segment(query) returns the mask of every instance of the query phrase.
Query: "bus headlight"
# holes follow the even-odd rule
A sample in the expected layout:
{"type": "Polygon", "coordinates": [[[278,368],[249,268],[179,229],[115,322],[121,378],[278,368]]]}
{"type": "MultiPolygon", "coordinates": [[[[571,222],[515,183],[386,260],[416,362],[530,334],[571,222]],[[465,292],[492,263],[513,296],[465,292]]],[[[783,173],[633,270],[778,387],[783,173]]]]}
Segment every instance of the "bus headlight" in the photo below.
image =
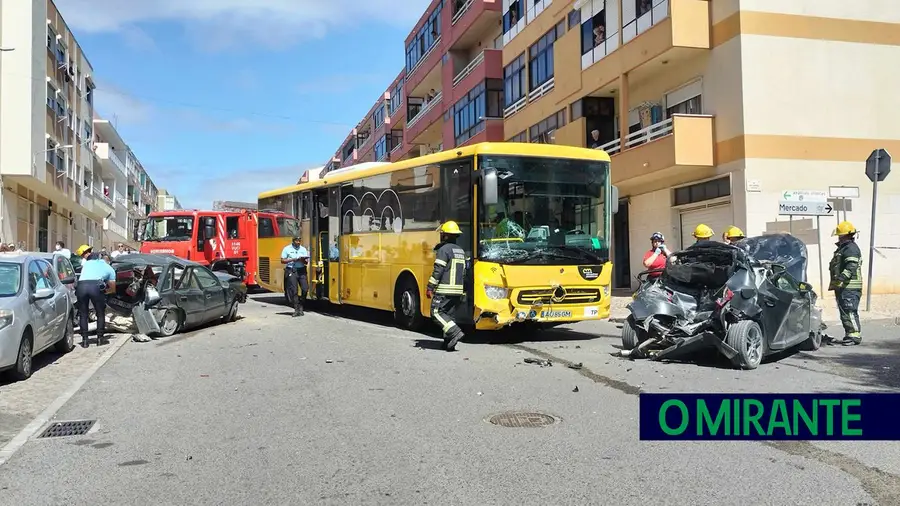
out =
{"type": "Polygon", "coordinates": [[[494,300],[499,300],[508,298],[509,291],[507,288],[485,285],[485,293],[488,298],[494,300]]]}
{"type": "Polygon", "coordinates": [[[609,296],[610,292],[610,288],[609,285],[605,285],[604,284],[603,289],[604,296],[609,296]]]}

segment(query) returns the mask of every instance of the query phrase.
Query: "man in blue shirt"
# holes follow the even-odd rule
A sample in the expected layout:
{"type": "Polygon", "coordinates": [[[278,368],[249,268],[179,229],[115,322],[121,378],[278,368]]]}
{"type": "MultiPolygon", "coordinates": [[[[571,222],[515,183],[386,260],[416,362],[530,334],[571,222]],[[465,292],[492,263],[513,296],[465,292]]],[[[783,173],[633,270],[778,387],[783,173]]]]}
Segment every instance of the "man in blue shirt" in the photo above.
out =
{"type": "Polygon", "coordinates": [[[76,288],[76,295],[80,319],[79,323],[82,340],[81,346],[87,349],[88,345],[89,306],[93,306],[97,319],[97,345],[109,344],[104,335],[105,326],[106,293],[114,293],[116,285],[116,272],[108,263],[100,259],[98,255],[94,254],[91,247],[83,244],[76,252],[83,260],[81,271],[76,288]]]}
{"type": "Polygon", "coordinates": [[[281,263],[285,266],[284,279],[284,292],[288,300],[294,307],[294,317],[303,316],[303,305],[308,293],[308,286],[307,267],[309,259],[309,253],[307,249],[301,245],[301,238],[297,236],[292,238],[292,243],[284,248],[281,255],[281,263]],[[298,297],[298,285],[299,283],[300,292],[298,297]]]}

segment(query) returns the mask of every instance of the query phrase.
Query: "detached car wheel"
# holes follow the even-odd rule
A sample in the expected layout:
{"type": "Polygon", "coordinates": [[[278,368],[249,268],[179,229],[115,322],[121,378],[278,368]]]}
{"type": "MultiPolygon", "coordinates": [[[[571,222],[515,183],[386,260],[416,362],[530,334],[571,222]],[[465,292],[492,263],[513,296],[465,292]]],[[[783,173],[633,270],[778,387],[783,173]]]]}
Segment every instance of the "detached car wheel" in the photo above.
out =
{"type": "Polygon", "coordinates": [[[764,351],[763,334],[759,324],[753,321],[748,321],[744,320],[737,323],[729,327],[726,334],[726,343],[738,352],[732,361],[739,367],[750,370],[755,369],[759,366],[762,360],[764,351]]]}

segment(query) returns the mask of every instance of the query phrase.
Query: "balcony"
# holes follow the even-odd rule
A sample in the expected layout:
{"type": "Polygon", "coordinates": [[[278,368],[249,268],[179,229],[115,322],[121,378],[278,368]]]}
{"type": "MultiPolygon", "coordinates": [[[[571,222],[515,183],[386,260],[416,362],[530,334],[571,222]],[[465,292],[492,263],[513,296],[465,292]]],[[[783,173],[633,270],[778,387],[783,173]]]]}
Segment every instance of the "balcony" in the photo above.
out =
{"type": "MultiPolygon", "coordinates": [[[[710,17],[708,0],[652,0],[650,9],[642,13],[634,12],[623,15],[624,25],[622,35],[623,45],[618,45],[618,34],[607,30],[607,39],[595,44],[593,48],[582,54],[582,83],[596,83],[600,85],[611,82],[624,73],[630,73],[631,83],[643,81],[683,61],[708,51],[710,47],[710,17]]],[[[607,20],[611,25],[613,20],[607,20]]]]}
{"type": "Polygon", "coordinates": [[[446,34],[449,49],[455,50],[475,47],[485,34],[494,28],[502,18],[502,2],[498,0],[454,0],[454,6],[458,6],[451,18],[451,24],[446,34]]]}
{"type": "Polygon", "coordinates": [[[130,237],[129,236],[125,227],[111,220],[106,220],[104,228],[109,231],[117,235],[126,240],[130,237]]]}
{"type": "Polygon", "coordinates": [[[415,125],[431,111],[436,108],[441,109],[437,106],[442,103],[442,92],[438,92],[435,97],[422,106],[417,113],[408,120],[407,126],[407,130],[411,129],[415,125]]]}
{"type": "Polygon", "coordinates": [[[93,191],[94,191],[95,204],[98,204],[107,214],[115,212],[115,205],[112,199],[104,194],[101,186],[95,186],[93,191]]]}
{"type": "MultiPolygon", "coordinates": [[[[624,139],[617,139],[599,147],[612,156],[613,182],[629,190],[638,185],[644,186],[648,184],[665,187],[712,175],[715,171],[715,148],[714,117],[709,115],[677,115],[629,134],[624,139]]],[[[642,191],[650,191],[656,187],[642,191]]]]}
{"type": "Polygon", "coordinates": [[[408,91],[412,92],[425,78],[435,67],[441,63],[441,36],[438,36],[430,47],[406,74],[406,87],[408,91]]]}
{"type": "Polygon", "coordinates": [[[120,193],[121,192],[116,192],[115,195],[115,203],[120,206],[125,207],[127,207],[127,200],[124,194],[120,193]]]}
{"type": "Polygon", "coordinates": [[[123,176],[127,176],[127,170],[124,163],[121,158],[111,147],[108,143],[96,143],[94,149],[95,153],[102,162],[107,162],[103,165],[107,166],[111,165],[123,176]]]}

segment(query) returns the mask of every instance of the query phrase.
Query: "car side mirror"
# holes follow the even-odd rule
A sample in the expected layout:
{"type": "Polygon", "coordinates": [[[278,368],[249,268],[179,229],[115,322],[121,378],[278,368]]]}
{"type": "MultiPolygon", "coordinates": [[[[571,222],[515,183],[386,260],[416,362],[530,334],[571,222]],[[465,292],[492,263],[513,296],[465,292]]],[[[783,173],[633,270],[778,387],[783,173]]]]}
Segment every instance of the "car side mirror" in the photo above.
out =
{"type": "Polygon", "coordinates": [[[809,284],[804,282],[800,282],[798,288],[800,293],[808,293],[812,291],[812,286],[809,284]]]}
{"type": "Polygon", "coordinates": [[[618,213],[619,207],[619,189],[615,186],[611,186],[610,201],[610,205],[612,214],[618,213]]]}
{"type": "Polygon", "coordinates": [[[206,225],[204,228],[204,235],[207,240],[211,239],[216,237],[216,232],[215,227],[210,225],[206,225]]]}
{"type": "Polygon", "coordinates": [[[61,283],[65,285],[70,285],[75,284],[76,280],[76,276],[68,276],[70,277],[66,277],[61,280],[61,283]]]}
{"type": "Polygon", "coordinates": [[[54,290],[49,288],[43,288],[35,291],[35,292],[31,297],[31,302],[42,300],[46,300],[52,298],[54,295],[54,290]]]}
{"type": "Polygon", "coordinates": [[[486,205],[493,205],[498,203],[498,180],[497,173],[495,168],[483,168],[482,181],[483,203],[486,205]]]}

